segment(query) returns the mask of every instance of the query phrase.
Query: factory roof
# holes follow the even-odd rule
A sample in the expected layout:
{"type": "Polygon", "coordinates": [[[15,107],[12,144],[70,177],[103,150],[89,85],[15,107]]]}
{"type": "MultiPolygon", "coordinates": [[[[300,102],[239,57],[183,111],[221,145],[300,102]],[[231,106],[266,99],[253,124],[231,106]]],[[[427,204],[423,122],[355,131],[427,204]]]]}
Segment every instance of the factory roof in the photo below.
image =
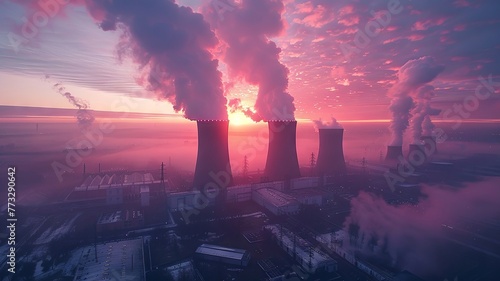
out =
{"type": "Polygon", "coordinates": [[[153,183],[158,183],[161,181],[156,181],[151,173],[141,173],[135,172],[130,174],[116,174],[94,175],[89,175],[80,186],[75,187],[74,191],[81,191],[102,189],[106,189],[119,186],[130,185],[144,184],[153,183]]]}
{"type": "Polygon", "coordinates": [[[326,195],[326,192],[316,188],[308,188],[304,189],[297,189],[290,192],[290,194],[296,198],[301,197],[303,197],[308,196],[306,197],[315,196],[322,196],[326,195]]]}
{"type": "Polygon", "coordinates": [[[170,266],[166,268],[167,271],[175,281],[180,280],[185,280],[186,276],[186,274],[191,278],[195,277],[195,269],[192,262],[189,260],[187,261],[181,262],[177,264],[170,266]]]}
{"type": "Polygon", "coordinates": [[[245,185],[236,185],[227,187],[228,190],[239,189],[248,189],[252,188],[252,185],[251,184],[247,184],[245,185]]]}
{"type": "Polygon", "coordinates": [[[140,211],[132,210],[127,210],[123,212],[120,210],[115,212],[102,214],[99,218],[97,222],[97,224],[108,224],[117,222],[122,221],[128,221],[133,220],[140,219],[144,216],[143,215],[140,211]]]}
{"type": "Polygon", "coordinates": [[[264,227],[272,232],[272,234],[285,245],[287,246],[287,248],[295,249],[295,254],[303,260],[308,262],[308,264],[310,260],[310,268],[316,268],[320,266],[325,263],[335,263],[337,262],[325,253],[316,248],[312,248],[311,244],[300,237],[295,235],[290,231],[284,227],[281,227],[277,225],[269,225],[264,227]],[[283,235],[281,235],[281,231],[283,231],[283,235]]]}
{"type": "Polygon", "coordinates": [[[297,203],[296,199],[294,197],[273,189],[269,188],[263,188],[256,191],[257,192],[270,203],[275,206],[278,207],[286,206],[287,205],[297,203]]]}
{"type": "Polygon", "coordinates": [[[117,222],[121,220],[122,218],[122,213],[121,211],[117,211],[115,212],[101,215],[98,220],[97,224],[107,224],[117,222]]]}
{"type": "Polygon", "coordinates": [[[225,258],[237,260],[243,260],[244,257],[247,252],[245,250],[229,248],[213,245],[207,244],[203,244],[197,248],[196,252],[197,254],[201,254],[220,257],[225,258]]]}
{"type": "Polygon", "coordinates": [[[83,253],[80,259],[75,276],[74,281],[95,280],[131,280],[144,281],[143,245],[142,236],[136,239],[119,241],[109,243],[99,244],[94,247],[88,247],[83,253]],[[96,258],[96,251],[97,253],[97,261],[96,258]]]}

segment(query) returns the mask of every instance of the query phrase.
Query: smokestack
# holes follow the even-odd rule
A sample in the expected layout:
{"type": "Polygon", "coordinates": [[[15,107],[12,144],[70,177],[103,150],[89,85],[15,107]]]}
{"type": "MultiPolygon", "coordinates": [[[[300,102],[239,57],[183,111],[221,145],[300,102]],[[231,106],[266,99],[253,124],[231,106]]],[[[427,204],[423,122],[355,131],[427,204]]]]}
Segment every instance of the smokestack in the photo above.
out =
{"type": "Polygon", "coordinates": [[[204,121],[197,121],[198,135],[198,152],[193,184],[196,189],[204,190],[205,186],[212,188],[217,187],[220,191],[233,184],[233,180],[232,175],[229,157],[228,144],[228,129],[229,121],[204,121]]]}
{"type": "Polygon", "coordinates": [[[343,135],[344,129],[340,128],[331,129],[319,129],[319,137],[320,139],[318,156],[316,166],[317,171],[319,175],[337,175],[346,173],[346,168],[343,151],[343,135]]]}
{"type": "Polygon", "coordinates": [[[394,160],[398,160],[398,157],[403,155],[402,150],[402,146],[398,146],[390,145],[387,148],[387,154],[385,160],[387,161],[394,160]]]}
{"type": "Polygon", "coordinates": [[[297,121],[268,121],[269,135],[269,141],[268,152],[265,170],[265,177],[269,180],[285,180],[300,177],[300,172],[296,148],[296,131],[297,121]]]}
{"type": "Polygon", "coordinates": [[[438,152],[436,138],[432,136],[428,135],[425,135],[421,137],[421,139],[426,150],[427,151],[428,151],[430,155],[437,154],[438,152]]]}

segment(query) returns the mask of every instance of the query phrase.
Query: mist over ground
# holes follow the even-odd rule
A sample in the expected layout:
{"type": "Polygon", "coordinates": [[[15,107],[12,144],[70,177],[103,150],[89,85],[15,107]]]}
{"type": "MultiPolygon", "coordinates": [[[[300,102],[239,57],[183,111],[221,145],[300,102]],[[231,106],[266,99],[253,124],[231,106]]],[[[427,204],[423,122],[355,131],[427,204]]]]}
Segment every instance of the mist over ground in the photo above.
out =
{"type": "MultiPolygon", "coordinates": [[[[98,128],[102,124],[106,124],[113,129],[109,132],[102,132],[102,138],[95,136],[94,144],[71,118],[54,118],[6,119],[0,125],[0,164],[5,165],[17,165],[20,176],[19,180],[42,193],[48,193],[57,186],[71,186],[80,181],[85,163],[87,173],[96,173],[100,163],[102,171],[159,169],[161,162],[169,163],[176,168],[189,174],[194,171],[197,149],[196,123],[174,119],[150,120],[101,118],[96,120],[92,128],[98,128]],[[53,166],[55,162],[59,163],[70,169],[60,176],[63,180],[59,181],[53,166]],[[81,157],[72,157],[70,152],[77,149],[81,157]]],[[[481,123],[464,124],[457,130],[453,130],[447,123],[438,123],[436,127],[444,129],[448,137],[444,143],[440,144],[436,159],[460,159],[479,154],[493,154],[500,155],[500,137],[497,124],[481,123]]],[[[385,153],[390,132],[387,128],[387,123],[356,123],[344,122],[344,153],[348,165],[360,165],[364,157],[368,164],[377,164],[385,153]]],[[[248,161],[249,171],[263,171],[267,154],[268,134],[266,123],[249,125],[229,125],[229,151],[234,174],[241,174],[245,156],[248,161]]],[[[297,131],[297,149],[300,167],[310,167],[311,153],[317,154],[319,145],[318,135],[311,121],[299,120],[297,131]]],[[[406,154],[407,147],[402,147],[406,154]]],[[[21,194],[27,190],[20,189],[21,194]]]]}

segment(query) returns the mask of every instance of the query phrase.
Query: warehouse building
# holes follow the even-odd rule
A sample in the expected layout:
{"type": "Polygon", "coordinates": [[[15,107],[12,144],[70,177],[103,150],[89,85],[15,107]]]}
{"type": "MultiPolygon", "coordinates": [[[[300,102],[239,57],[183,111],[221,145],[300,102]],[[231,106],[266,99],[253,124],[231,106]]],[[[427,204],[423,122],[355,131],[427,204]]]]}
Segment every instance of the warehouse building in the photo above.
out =
{"type": "Polygon", "coordinates": [[[142,212],[134,210],[127,210],[121,211],[103,214],[98,218],[96,228],[97,232],[115,231],[119,230],[130,229],[141,227],[144,225],[144,217],[142,212]]]}
{"type": "Polygon", "coordinates": [[[98,280],[129,280],[146,281],[145,275],[143,247],[143,240],[141,236],[139,238],[108,243],[98,244],[93,247],[87,247],[82,254],[73,281],[98,280]]]}
{"type": "Polygon", "coordinates": [[[275,215],[291,214],[298,213],[300,204],[294,197],[274,189],[268,188],[261,188],[252,192],[252,197],[253,201],[260,205],[275,215]]]}
{"type": "Polygon", "coordinates": [[[202,260],[218,262],[230,265],[243,266],[247,266],[250,260],[250,255],[248,251],[240,249],[236,249],[207,244],[203,244],[198,247],[195,253],[195,257],[202,260]]]}
{"type": "Polygon", "coordinates": [[[297,263],[307,272],[312,274],[320,272],[334,272],[338,270],[337,262],[325,253],[318,249],[313,247],[312,244],[306,241],[284,227],[277,225],[269,225],[264,227],[268,231],[269,231],[278,242],[278,243],[287,254],[294,258],[297,263]]]}

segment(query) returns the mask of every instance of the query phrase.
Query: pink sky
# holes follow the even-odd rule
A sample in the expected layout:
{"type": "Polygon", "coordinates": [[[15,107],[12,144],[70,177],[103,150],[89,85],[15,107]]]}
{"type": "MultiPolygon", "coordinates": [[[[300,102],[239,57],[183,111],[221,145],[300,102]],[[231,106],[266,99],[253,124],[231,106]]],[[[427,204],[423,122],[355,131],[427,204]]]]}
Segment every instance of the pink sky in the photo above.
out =
{"type": "MultiPolygon", "coordinates": [[[[294,1],[286,0],[282,15],[284,26],[282,32],[269,37],[281,50],[279,61],[289,69],[288,93],[293,96],[298,119],[329,119],[332,115],[339,120],[390,119],[388,91],[397,81],[397,72],[407,61],[426,56],[434,57],[445,68],[431,84],[436,88],[432,101],[434,107],[445,109],[462,102],[481,84],[478,78],[492,76],[493,81],[499,81],[500,39],[495,35],[500,23],[496,14],[500,4],[493,0],[478,2],[468,1],[374,1],[369,4],[365,1],[334,1],[320,0],[294,1]],[[368,39],[362,45],[355,43],[362,36],[368,39]],[[366,35],[370,27],[375,27],[373,36],[366,35]],[[347,55],[346,48],[353,53],[347,55]],[[387,5],[394,2],[392,9],[387,5]]],[[[101,32],[83,7],[66,6],[63,16],[50,18],[47,24],[40,27],[34,37],[14,51],[7,37],[0,38],[0,79],[2,86],[0,104],[10,105],[71,108],[70,104],[53,90],[52,85],[61,81],[71,93],[87,101],[92,109],[118,111],[123,109],[116,105],[125,97],[130,102],[129,110],[135,112],[160,113],[175,113],[170,102],[158,100],[136,83],[139,77],[137,66],[129,60],[118,62],[116,50],[120,32],[101,32]]],[[[225,94],[227,99],[240,98],[244,106],[253,107],[259,89],[241,80],[231,80],[228,74],[228,66],[223,63],[222,45],[211,52],[219,61],[218,70],[223,73],[223,83],[232,82],[236,85],[225,94]]],[[[31,18],[38,8],[27,10],[6,0],[0,4],[2,34],[19,32],[23,16],[31,18]]],[[[470,118],[498,119],[499,99],[497,85],[488,101],[483,101],[470,118]]],[[[191,6],[195,11],[201,11],[200,1],[186,1],[178,3],[191,6]]],[[[238,122],[252,122],[240,114],[230,114],[230,118],[238,122]]]]}

